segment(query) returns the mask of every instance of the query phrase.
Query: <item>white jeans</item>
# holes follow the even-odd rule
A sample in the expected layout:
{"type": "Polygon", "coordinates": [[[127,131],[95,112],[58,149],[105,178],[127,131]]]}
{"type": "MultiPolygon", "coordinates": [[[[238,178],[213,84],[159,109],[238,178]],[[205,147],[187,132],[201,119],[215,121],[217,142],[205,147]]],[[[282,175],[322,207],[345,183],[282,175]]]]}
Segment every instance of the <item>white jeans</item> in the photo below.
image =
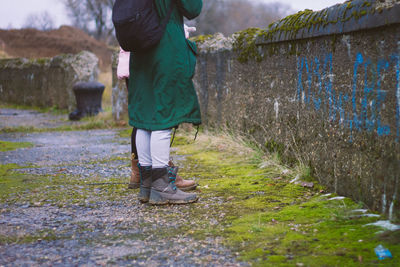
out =
{"type": "Polygon", "coordinates": [[[136,145],[138,154],[139,162],[140,166],[151,166],[154,168],[163,168],[168,166],[169,159],[170,153],[170,149],[171,129],[158,131],[150,131],[139,129],[137,129],[136,140],[136,145]]]}

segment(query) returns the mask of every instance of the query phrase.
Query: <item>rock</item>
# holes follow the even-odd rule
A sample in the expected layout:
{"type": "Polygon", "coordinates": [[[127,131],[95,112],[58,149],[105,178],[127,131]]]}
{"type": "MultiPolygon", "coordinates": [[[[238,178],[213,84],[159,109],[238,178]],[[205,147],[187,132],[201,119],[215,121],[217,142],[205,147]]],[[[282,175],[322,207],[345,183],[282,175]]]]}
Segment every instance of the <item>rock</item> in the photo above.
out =
{"type": "Polygon", "coordinates": [[[301,182],[301,186],[309,188],[313,188],[314,187],[314,183],[312,182],[301,182]]]}

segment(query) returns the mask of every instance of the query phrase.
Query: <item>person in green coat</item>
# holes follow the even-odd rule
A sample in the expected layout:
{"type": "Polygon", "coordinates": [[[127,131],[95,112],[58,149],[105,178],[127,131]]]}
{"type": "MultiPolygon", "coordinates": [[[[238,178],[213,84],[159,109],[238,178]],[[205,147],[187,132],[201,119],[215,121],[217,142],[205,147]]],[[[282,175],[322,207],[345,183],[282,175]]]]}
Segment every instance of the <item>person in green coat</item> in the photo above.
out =
{"type": "Polygon", "coordinates": [[[201,124],[201,114],[196,92],[192,80],[194,74],[196,61],[196,44],[185,38],[184,30],[183,15],[188,19],[193,19],[200,14],[202,7],[202,0],[154,0],[156,9],[161,19],[165,18],[172,4],[173,9],[164,34],[159,43],[148,51],[140,53],[131,53],[130,64],[130,73],[132,73],[129,84],[128,102],[129,106],[129,124],[137,129],[136,143],[139,160],[139,167],[141,179],[139,198],[143,203],[148,201],[152,204],[183,203],[191,203],[197,200],[197,194],[183,192],[176,187],[175,183],[178,167],[168,167],[170,148],[171,129],[182,123],[191,123],[195,125],[201,124]]]}

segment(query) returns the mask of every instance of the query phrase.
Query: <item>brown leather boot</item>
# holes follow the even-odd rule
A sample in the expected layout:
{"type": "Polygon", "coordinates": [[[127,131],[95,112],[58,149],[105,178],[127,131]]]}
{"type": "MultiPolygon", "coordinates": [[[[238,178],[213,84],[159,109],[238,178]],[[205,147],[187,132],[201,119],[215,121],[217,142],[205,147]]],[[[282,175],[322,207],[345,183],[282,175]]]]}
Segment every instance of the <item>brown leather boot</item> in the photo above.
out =
{"type": "MultiPolygon", "coordinates": [[[[196,189],[197,185],[195,181],[193,180],[186,180],[182,178],[182,177],[177,174],[176,175],[176,179],[175,184],[180,190],[184,191],[188,191],[196,189]]],[[[175,167],[172,161],[170,160],[168,163],[169,166],[171,167],[175,167]]]]}
{"type": "Polygon", "coordinates": [[[136,159],[135,158],[135,154],[132,153],[131,157],[131,161],[132,165],[131,167],[132,169],[130,181],[128,187],[130,189],[136,189],[140,187],[140,176],[138,164],[138,160],[136,159]]]}

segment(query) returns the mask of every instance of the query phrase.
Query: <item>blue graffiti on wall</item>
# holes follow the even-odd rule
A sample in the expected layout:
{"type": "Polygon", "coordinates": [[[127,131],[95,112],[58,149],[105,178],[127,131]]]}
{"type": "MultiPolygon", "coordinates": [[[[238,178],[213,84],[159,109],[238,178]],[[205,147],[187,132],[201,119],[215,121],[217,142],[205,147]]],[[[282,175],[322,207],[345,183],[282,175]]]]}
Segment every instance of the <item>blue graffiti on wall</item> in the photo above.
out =
{"type": "MultiPolygon", "coordinates": [[[[388,136],[392,134],[396,135],[396,141],[399,142],[400,134],[400,62],[398,54],[392,54],[388,60],[384,59],[380,59],[374,63],[371,59],[364,57],[361,53],[357,53],[353,68],[353,77],[351,87],[351,92],[346,93],[346,90],[337,90],[333,88],[333,73],[332,54],[328,53],[321,58],[316,57],[311,60],[306,57],[300,57],[297,61],[298,78],[297,89],[297,100],[304,102],[308,108],[313,107],[316,111],[325,113],[332,122],[337,121],[342,126],[350,129],[351,134],[354,130],[362,131],[364,130],[369,132],[376,131],[379,136],[388,136]],[[396,82],[396,101],[395,113],[396,121],[395,125],[396,129],[392,130],[389,125],[384,123],[382,117],[382,110],[387,100],[387,90],[382,89],[384,77],[392,70],[395,70],[396,82]],[[363,86],[362,90],[359,85],[363,86]],[[358,80],[362,77],[362,81],[358,80]]],[[[391,90],[393,85],[389,85],[391,90]]]]}
{"type": "Polygon", "coordinates": [[[394,54],[391,58],[392,61],[395,62],[396,70],[396,95],[397,99],[396,106],[396,117],[397,133],[397,137],[396,141],[399,142],[400,134],[400,64],[399,55],[394,54]]]}

